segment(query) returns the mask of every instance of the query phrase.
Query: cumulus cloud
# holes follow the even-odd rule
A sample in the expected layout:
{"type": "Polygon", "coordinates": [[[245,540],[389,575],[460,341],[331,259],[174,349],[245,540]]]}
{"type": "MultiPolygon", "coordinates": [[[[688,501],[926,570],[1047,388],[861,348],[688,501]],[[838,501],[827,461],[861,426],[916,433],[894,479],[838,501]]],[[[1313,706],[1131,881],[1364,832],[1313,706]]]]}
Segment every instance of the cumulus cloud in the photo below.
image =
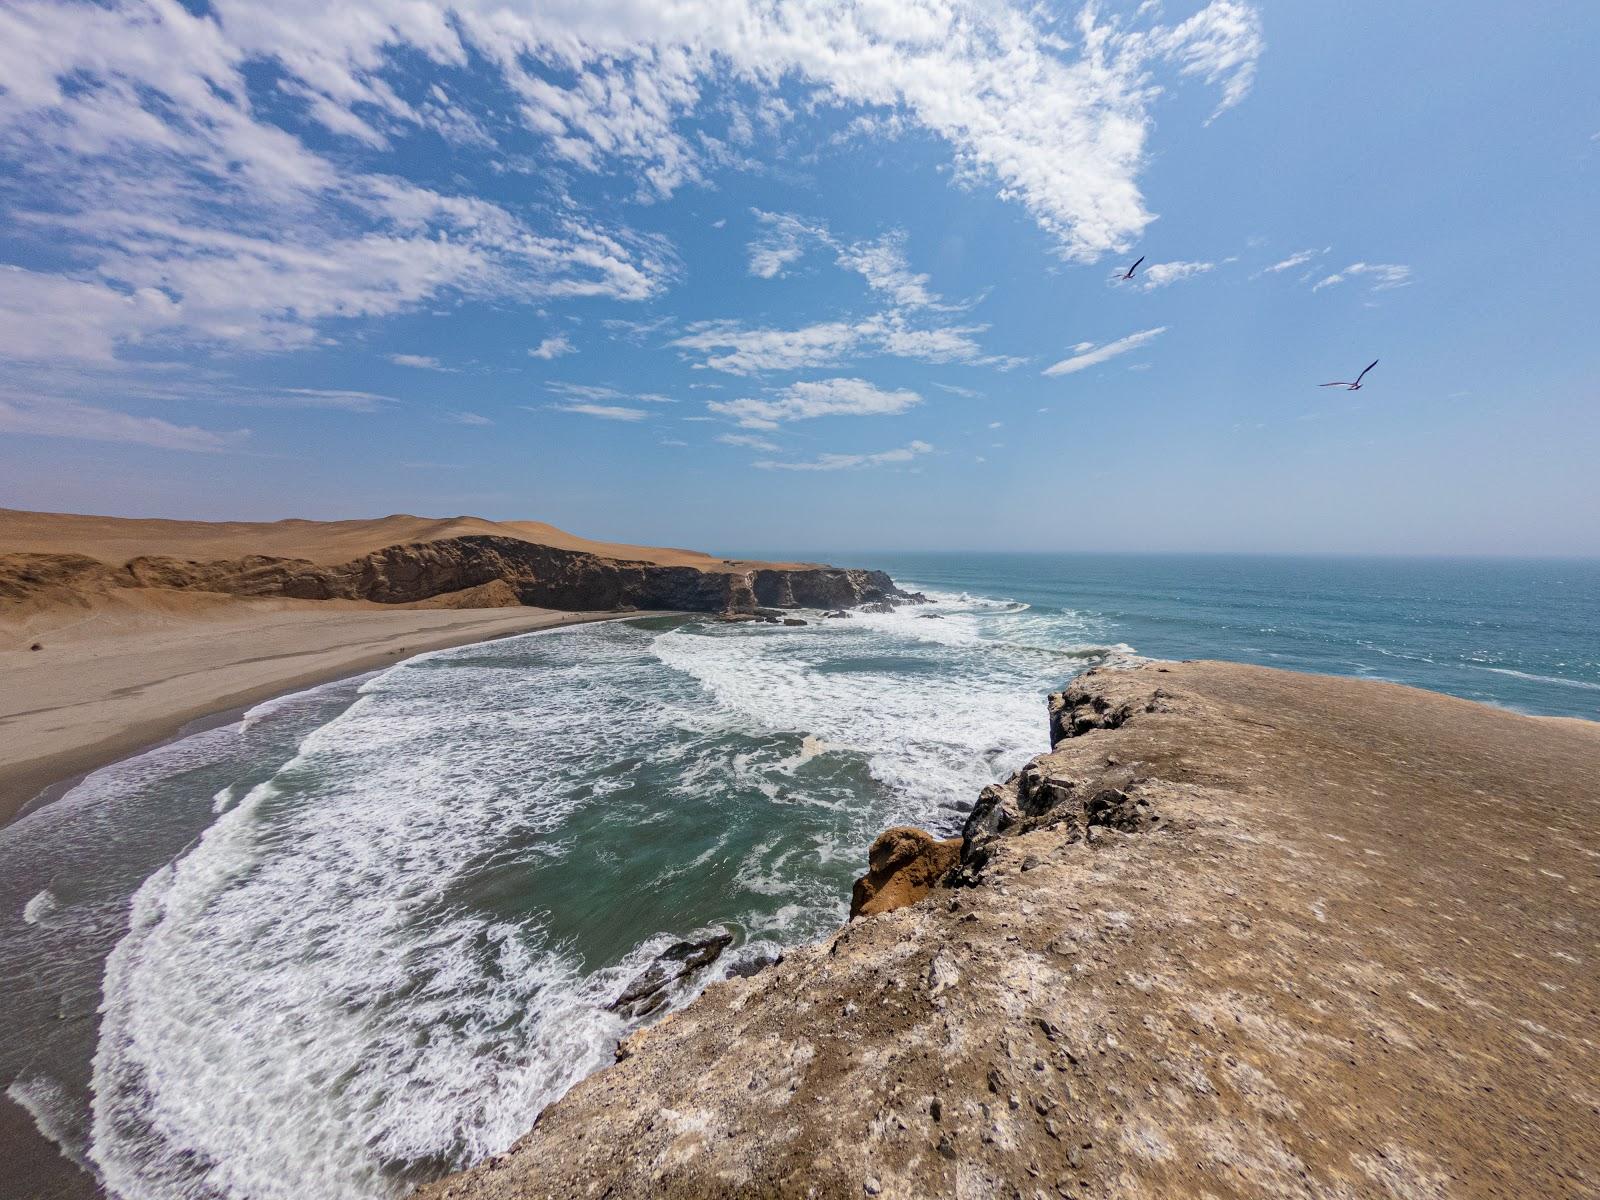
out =
{"type": "Polygon", "coordinates": [[[43,402],[0,397],[0,433],[120,443],[168,450],[214,452],[234,447],[248,436],[248,431],[217,432],[193,426],[174,424],[157,418],[136,416],[96,406],[55,398],[43,402]]]}
{"type": "Polygon", "coordinates": [[[528,356],[547,361],[563,355],[575,352],[576,347],[564,333],[544,338],[536,347],[528,349],[528,356]]]}
{"type": "Polygon", "coordinates": [[[932,452],[935,447],[924,441],[914,440],[904,447],[871,454],[851,454],[827,453],[809,461],[786,461],[760,460],[751,465],[761,469],[816,472],[844,470],[864,467],[908,462],[919,456],[932,452]]]}
{"type": "Polygon", "coordinates": [[[1370,284],[1370,290],[1375,292],[1409,286],[1413,281],[1412,270],[1409,266],[1396,264],[1370,264],[1363,262],[1356,262],[1320,280],[1311,288],[1314,292],[1354,279],[1366,279],[1370,284]]]}
{"type": "Polygon", "coordinates": [[[1052,376],[1076,373],[1142,347],[1166,331],[1166,327],[1157,327],[1135,333],[1101,346],[1090,343],[1080,343],[1073,348],[1073,355],[1052,365],[1044,370],[1043,375],[1052,376]]]}
{"type": "Polygon", "coordinates": [[[858,377],[795,382],[782,389],[771,399],[744,399],[708,402],[708,410],[750,428],[773,429],[783,422],[837,415],[859,416],[900,414],[921,403],[920,394],[902,389],[888,392],[858,377]]]}

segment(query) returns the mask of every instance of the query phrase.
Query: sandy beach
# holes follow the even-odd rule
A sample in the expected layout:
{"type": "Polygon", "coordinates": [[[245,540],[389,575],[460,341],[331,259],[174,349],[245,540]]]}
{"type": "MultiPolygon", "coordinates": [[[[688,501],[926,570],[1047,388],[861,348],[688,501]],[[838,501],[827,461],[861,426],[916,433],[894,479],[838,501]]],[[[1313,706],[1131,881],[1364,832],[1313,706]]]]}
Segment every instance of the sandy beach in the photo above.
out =
{"type": "Polygon", "coordinates": [[[415,653],[568,624],[617,617],[616,613],[575,613],[533,608],[449,609],[387,609],[378,605],[227,598],[161,597],[162,603],[101,606],[80,614],[59,614],[46,626],[37,621],[0,623],[0,821],[9,821],[39,792],[166,739],[199,718],[354,673],[388,665],[415,653]]]}

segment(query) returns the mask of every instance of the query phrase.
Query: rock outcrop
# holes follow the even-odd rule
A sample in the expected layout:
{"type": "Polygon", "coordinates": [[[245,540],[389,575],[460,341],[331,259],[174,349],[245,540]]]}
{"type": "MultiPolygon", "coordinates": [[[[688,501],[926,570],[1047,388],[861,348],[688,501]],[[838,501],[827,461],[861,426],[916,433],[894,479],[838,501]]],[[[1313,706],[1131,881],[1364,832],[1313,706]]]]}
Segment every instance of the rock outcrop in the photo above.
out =
{"type": "Polygon", "coordinates": [[[618,1064],[579,1083],[507,1154],[421,1191],[426,1200],[552,1197],[1258,1197],[1344,1200],[1518,1197],[1593,1198],[1600,1173],[1600,969],[1597,851],[1600,726],[1528,718],[1406,688],[1198,662],[1090,673],[1051,701],[1053,750],[983,797],[968,818],[956,869],[919,902],[859,920],[750,977],[714,984],[696,1002],[625,1040],[618,1064]]]}
{"type": "Polygon", "coordinates": [[[869,850],[869,871],[853,884],[850,917],[879,915],[921,900],[950,873],[960,859],[961,839],[937,840],[922,830],[911,827],[894,827],[879,835],[869,850]]]}
{"type": "Polygon", "coordinates": [[[816,566],[748,569],[674,565],[614,558],[502,536],[475,535],[387,546],[342,563],[328,564],[302,559],[252,555],[231,559],[196,561],[160,556],[140,556],[116,567],[82,555],[12,554],[0,561],[0,602],[21,604],[34,596],[124,588],[151,588],[314,600],[362,600],[390,604],[416,603],[446,596],[469,597],[477,588],[497,606],[513,596],[518,604],[569,610],[651,609],[705,612],[749,612],[761,606],[833,608],[920,600],[901,591],[884,572],[816,566]]]}

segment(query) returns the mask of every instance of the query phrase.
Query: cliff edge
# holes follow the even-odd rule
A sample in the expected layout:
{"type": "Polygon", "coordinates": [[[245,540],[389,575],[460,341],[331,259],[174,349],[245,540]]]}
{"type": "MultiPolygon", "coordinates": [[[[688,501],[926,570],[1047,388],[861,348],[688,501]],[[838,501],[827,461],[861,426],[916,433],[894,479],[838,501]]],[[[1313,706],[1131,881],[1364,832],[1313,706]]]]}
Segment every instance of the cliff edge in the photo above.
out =
{"type": "Polygon", "coordinates": [[[1600,1186],[1600,882],[1600,725],[1530,718],[1398,686],[1216,663],[1184,663],[1089,673],[1051,701],[1052,750],[974,805],[954,868],[919,901],[858,921],[753,976],[713,985],[696,1003],[625,1041],[617,1064],[578,1084],[507,1154],[421,1191],[428,1200],[527,1197],[1393,1197],[1595,1197],[1600,1186]]]}
{"type": "Polygon", "coordinates": [[[0,612],[87,606],[136,591],[459,607],[535,606],[571,611],[638,609],[749,612],[761,606],[835,608],[910,600],[883,572],[808,564],[719,559],[693,551],[593,542],[535,522],[493,522],[471,517],[429,519],[401,515],[367,521],[221,523],[126,519],[0,510],[0,612]]]}

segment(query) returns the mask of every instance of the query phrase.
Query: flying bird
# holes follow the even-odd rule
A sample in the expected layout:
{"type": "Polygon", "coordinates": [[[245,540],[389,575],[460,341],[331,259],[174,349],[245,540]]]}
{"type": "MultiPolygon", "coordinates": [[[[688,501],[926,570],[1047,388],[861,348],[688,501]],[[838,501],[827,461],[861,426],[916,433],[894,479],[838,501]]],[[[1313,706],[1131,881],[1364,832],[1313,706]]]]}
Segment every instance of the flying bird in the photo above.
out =
{"type": "Polygon", "coordinates": [[[1379,360],[1373,360],[1357,377],[1356,381],[1336,381],[1319,385],[1323,387],[1336,386],[1343,387],[1350,391],[1361,390],[1363,377],[1377,365],[1379,360]]]}
{"type": "Polygon", "coordinates": [[[1118,277],[1121,280],[1131,280],[1134,276],[1134,274],[1140,264],[1144,261],[1146,256],[1141,255],[1139,259],[1132,264],[1125,273],[1118,277]]]}

